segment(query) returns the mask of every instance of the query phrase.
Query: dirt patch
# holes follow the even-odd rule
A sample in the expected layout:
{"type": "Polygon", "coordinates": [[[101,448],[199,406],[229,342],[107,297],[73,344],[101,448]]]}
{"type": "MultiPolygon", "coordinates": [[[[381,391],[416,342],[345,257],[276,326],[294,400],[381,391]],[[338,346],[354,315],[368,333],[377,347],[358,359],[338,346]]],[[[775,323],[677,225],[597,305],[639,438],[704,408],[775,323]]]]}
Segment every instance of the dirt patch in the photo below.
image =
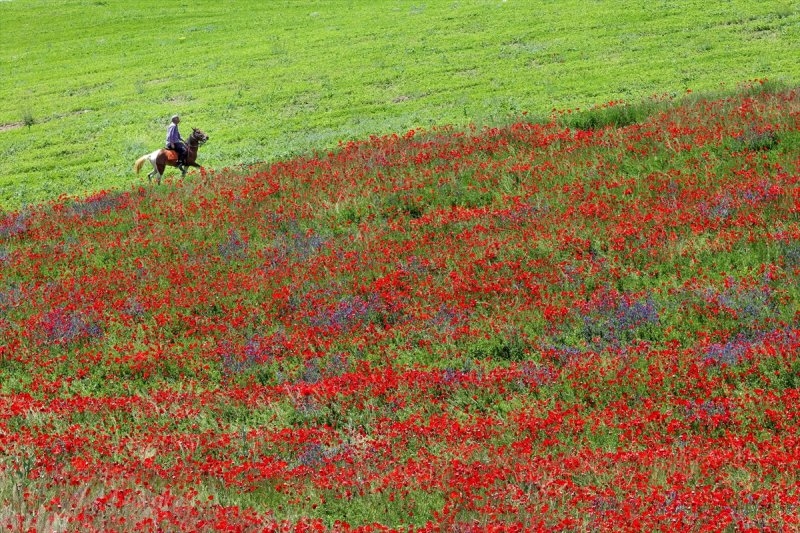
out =
{"type": "Polygon", "coordinates": [[[8,131],[20,128],[25,125],[24,124],[24,123],[20,121],[21,122],[16,122],[4,124],[0,124],[0,132],[8,131]]]}
{"type": "MultiPolygon", "coordinates": [[[[72,116],[77,116],[92,112],[92,109],[82,109],[64,113],[56,114],[51,116],[33,120],[30,125],[46,123],[54,120],[58,120],[72,116]]],[[[18,121],[4,124],[0,124],[0,133],[20,128],[26,125],[26,121],[18,121]]],[[[1,3],[4,0],[0,0],[1,3]]]]}

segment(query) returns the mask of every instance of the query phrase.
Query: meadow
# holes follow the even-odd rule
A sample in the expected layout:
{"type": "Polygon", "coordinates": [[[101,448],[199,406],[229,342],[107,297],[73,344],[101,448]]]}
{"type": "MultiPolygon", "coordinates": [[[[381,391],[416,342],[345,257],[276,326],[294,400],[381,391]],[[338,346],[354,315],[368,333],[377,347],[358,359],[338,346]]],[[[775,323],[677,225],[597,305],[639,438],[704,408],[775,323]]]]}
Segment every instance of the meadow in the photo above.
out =
{"type": "Polygon", "coordinates": [[[576,531],[795,531],[800,529],[800,115],[797,3],[709,2],[301,2],[167,5],[147,1],[0,2],[3,39],[0,122],[0,494],[0,529],[7,531],[576,531]],[[173,169],[160,187],[132,174],[132,160],[161,144],[167,117],[176,111],[212,137],[200,153],[201,169],[181,179],[173,169]],[[175,52],[196,60],[175,71],[175,52]]]}
{"type": "Polygon", "coordinates": [[[0,527],[14,531],[792,531],[800,527],[800,384],[798,286],[800,271],[800,92],[757,82],[726,98],[663,100],[635,108],[615,102],[583,114],[558,113],[548,123],[519,121],[501,128],[435,128],[349,142],[332,151],[234,169],[206,170],[185,180],[41,204],[0,218],[0,527]],[[563,126],[565,119],[596,124],[587,130],[563,126]],[[645,114],[626,126],[598,125],[645,114]]]}
{"type": "Polygon", "coordinates": [[[11,210],[63,195],[83,195],[110,188],[126,189],[142,180],[130,171],[134,159],[161,146],[170,115],[181,113],[185,127],[200,127],[213,139],[201,152],[200,161],[211,169],[274,160],[337,146],[338,142],[438,125],[500,125],[514,120],[524,112],[546,119],[553,109],[587,108],[613,100],[637,101],[666,93],[731,91],[744,81],[764,78],[790,83],[800,78],[800,13],[797,2],[707,1],[513,1],[316,1],[219,3],[205,0],[188,3],[105,0],[14,0],[0,3],[0,208],[11,210]]]}

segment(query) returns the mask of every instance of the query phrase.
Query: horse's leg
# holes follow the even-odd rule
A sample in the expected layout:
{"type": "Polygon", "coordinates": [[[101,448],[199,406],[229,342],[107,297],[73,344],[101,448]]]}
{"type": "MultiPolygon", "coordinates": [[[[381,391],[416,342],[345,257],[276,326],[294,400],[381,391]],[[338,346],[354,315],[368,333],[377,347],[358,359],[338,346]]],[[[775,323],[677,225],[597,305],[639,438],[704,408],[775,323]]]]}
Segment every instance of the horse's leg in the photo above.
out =
{"type": "Polygon", "coordinates": [[[182,176],[185,177],[186,174],[189,168],[189,167],[200,168],[201,168],[201,166],[195,162],[190,162],[192,163],[186,163],[182,166],[178,168],[180,168],[182,172],[182,176]]]}
{"type": "Polygon", "coordinates": [[[158,172],[156,163],[157,155],[150,154],[152,155],[149,159],[149,160],[153,168],[153,169],[148,175],[148,179],[150,183],[152,183],[152,179],[157,173],[158,172]]]}
{"type": "Polygon", "coordinates": [[[161,184],[161,180],[165,169],[165,165],[163,162],[159,161],[157,171],[157,184],[159,185],[161,184]]]}
{"type": "Polygon", "coordinates": [[[160,185],[161,181],[166,165],[167,159],[164,150],[159,150],[156,155],[153,162],[155,170],[155,175],[157,180],[157,184],[160,185]]]}

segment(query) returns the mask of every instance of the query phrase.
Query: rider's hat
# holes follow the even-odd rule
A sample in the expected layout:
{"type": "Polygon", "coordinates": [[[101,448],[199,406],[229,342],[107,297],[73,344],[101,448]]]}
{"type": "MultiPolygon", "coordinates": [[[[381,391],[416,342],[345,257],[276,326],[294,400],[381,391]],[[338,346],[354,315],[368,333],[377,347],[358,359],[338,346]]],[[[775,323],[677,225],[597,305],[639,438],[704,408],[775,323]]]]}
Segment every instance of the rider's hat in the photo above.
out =
{"type": "Polygon", "coordinates": [[[179,120],[180,116],[176,114],[171,117],[171,121],[173,121],[173,123],[176,119],[179,120]]]}

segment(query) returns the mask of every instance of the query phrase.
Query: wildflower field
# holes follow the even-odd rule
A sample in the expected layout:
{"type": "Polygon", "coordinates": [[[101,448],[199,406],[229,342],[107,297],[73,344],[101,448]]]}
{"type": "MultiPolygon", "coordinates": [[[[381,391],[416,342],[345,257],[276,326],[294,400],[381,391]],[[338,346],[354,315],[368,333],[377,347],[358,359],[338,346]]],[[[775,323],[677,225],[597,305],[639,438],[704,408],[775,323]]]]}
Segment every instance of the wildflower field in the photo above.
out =
{"type": "Polygon", "coordinates": [[[617,101],[587,111],[554,113],[550,120],[483,128],[435,128],[344,143],[331,151],[254,166],[203,170],[180,180],[40,204],[0,217],[0,530],[11,531],[796,531],[800,526],[800,314],[800,90],[756,82],[731,96],[652,99],[635,105],[617,101]]]}

